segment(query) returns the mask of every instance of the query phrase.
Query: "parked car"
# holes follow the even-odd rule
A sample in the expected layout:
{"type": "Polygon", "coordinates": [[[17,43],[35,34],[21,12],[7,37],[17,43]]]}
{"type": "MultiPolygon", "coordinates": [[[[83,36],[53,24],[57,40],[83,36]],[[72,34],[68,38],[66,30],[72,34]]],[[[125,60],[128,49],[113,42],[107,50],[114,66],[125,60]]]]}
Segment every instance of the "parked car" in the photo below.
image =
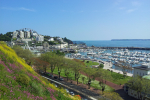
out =
{"type": "Polygon", "coordinates": [[[61,81],[65,80],[63,78],[59,78],[60,82],[61,81]]]}
{"type": "Polygon", "coordinates": [[[70,92],[70,95],[74,96],[75,95],[74,92],[70,92]]]}
{"type": "Polygon", "coordinates": [[[67,89],[65,89],[68,94],[69,92],[69,90],[67,89]]]}
{"type": "Polygon", "coordinates": [[[54,79],[58,79],[58,76],[54,76],[54,79]]]}
{"type": "Polygon", "coordinates": [[[48,74],[48,77],[52,78],[54,76],[52,74],[48,74]]]}
{"type": "Polygon", "coordinates": [[[55,83],[55,87],[58,87],[57,83],[56,85],[55,83]]]}

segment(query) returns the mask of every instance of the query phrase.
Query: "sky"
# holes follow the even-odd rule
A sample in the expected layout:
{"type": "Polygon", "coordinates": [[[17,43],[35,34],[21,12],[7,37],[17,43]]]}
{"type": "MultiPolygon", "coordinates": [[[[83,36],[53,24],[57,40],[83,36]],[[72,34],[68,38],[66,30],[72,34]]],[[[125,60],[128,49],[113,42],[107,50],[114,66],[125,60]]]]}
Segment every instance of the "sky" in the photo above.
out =
{"type": "Polygon", "coordinates": [[[0,0],[0,33],[12,32],[24,28],[30,28],[36,31],[41,35],[58,36],[63,38],[66,37],[72,40],[100,40],[123,39],[150,39],[150,0],[0,0]]]}

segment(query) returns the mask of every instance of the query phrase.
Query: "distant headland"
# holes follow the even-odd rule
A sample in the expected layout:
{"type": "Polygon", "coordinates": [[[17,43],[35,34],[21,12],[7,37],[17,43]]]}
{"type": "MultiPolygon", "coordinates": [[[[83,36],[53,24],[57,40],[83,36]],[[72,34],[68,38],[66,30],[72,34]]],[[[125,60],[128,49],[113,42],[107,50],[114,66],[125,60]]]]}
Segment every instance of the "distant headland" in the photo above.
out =
{"type": "Polygon", "coordinates": [[[111,39],[111,41],[150,41],[150,39],[111,39]]]}

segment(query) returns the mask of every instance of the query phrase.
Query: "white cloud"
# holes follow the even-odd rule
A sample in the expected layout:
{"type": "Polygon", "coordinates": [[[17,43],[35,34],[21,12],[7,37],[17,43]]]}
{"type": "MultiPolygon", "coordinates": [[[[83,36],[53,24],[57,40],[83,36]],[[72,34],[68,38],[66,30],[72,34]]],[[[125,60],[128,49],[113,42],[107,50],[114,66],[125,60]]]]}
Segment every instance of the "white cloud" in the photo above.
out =
{"type": "Polygon", "coordinates": [[[129,13],[134,12],[136,9],[130,9],[125,12],[129,13]]]}
{"type": "Polygon", "coordinates": [[[15,10],[13,11],[21,10],[30,11],[34,12],[35,10],[34,9],[30,9],[22,7],[18,8],[7,7],[3,7],[0,9],[11,10],[15,10]]]}

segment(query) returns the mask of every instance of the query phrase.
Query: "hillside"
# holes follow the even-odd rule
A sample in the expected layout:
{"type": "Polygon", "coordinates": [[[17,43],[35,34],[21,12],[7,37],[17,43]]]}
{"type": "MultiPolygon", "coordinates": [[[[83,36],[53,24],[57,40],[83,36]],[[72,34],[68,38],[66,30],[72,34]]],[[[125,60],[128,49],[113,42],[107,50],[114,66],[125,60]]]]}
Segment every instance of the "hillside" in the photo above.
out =
{"type": "Polygon", "coordinates": [[[59,89],[54,86],[55,85],[50,84],[47,80],[43,78],[32,69],[32,67],[25,63],[25,61],[16,55],[15,51],[9,47],[3,42],[0,42],[0,99],[5,100],[73,100],[78,100],[78,98],[73,97],[66,93],[63,89],[59,89]]]}

